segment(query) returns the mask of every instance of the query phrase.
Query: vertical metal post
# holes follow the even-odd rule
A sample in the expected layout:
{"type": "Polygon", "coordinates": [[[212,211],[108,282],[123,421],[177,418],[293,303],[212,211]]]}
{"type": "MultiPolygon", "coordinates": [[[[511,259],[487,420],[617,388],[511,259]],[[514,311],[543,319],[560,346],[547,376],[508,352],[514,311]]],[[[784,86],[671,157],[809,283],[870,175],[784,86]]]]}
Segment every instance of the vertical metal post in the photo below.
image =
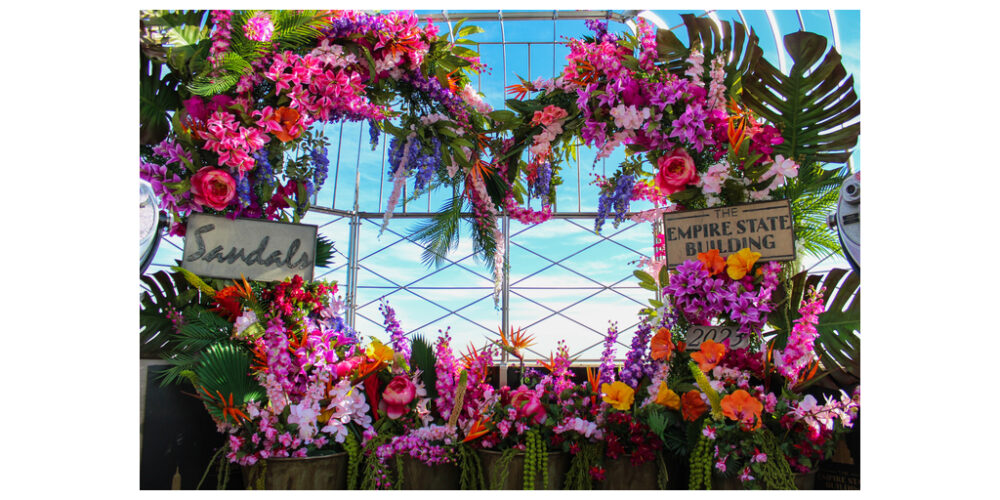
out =
{"type": "MultiPolygon", "coordinates": [[[[510,332],[510,281],[509,277],[510,261],[510,221],[509,216],[505,214],[502,219],[502,223],[505,257],[502,272],[501,323],[501,327],[504,332],[510,332]]],[[[507,352],[503,351],[501,357],[499,368],[500,372],[499,383],[501,387],[507,385],[507,373],[509,357],[507,352]]]]}
{"type": "Polygon", "coordinates": [[[351,217],[349,239],[349,254],[347,304],[347,309],[346,313],[348,326],[352,329],[356,328],[357,286],[359,270],[359,258],[360,222],[359,211],[360,173],[360,157],[362,136],[364,129],[364,122],[360,122],[359,127],[358,154],[356,166],[354,204],[351,217]]]}

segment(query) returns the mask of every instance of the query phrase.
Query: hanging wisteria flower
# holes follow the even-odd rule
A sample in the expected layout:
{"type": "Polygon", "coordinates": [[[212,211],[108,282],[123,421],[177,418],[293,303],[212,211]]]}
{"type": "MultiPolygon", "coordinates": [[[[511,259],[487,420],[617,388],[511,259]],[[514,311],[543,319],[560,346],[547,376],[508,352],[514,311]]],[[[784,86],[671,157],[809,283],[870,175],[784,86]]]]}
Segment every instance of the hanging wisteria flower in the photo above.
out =
{"type": "Polygon", "coordinates": [[[270,16],[266,13],[262,12],[255,15],[246,21],[244,25],[244,32],[248,40],[260,42],[267,42],[271,40],[273,32],[274,26],[270,16]]]}

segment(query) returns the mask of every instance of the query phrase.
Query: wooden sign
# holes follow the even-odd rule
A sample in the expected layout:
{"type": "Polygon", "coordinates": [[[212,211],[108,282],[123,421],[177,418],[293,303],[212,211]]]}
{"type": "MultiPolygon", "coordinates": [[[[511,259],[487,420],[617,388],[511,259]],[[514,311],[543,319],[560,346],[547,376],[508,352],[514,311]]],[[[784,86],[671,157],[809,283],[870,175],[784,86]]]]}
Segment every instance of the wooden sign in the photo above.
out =
{"type": "Polygon", "coordinates": [[[795,260],[795,252],[791,208],[788,200],[775,201],[668,213],[663,214],[667,266],[672,269],[687,260],[696,259],[698,254],[717,248],[723,258],[744,248],[762,254],[758,262],[795,260]]]}
{"type": "Polygon", "coordinates": [[[249,219],[230,219],[225,217],[202,214],[192,214],[188,220],[183,254],[182,267],[200,276],[239,279],[241,275],[249,280],[264,281],[278,281],[297,275],[308,281],[312,281],[318,226],[249,219]]]}
{"type": "Polygon", "coordinates": [[[706,340],[711,340],[718,343],[722,343],[728,339],[729,341],[729,349],[737,349],[749,346],[750,342],[750,334],[738,332],[738,327],[728,326],[690,326],[686,336],[687,350],[699,350],[702,343],[706,340]]]}

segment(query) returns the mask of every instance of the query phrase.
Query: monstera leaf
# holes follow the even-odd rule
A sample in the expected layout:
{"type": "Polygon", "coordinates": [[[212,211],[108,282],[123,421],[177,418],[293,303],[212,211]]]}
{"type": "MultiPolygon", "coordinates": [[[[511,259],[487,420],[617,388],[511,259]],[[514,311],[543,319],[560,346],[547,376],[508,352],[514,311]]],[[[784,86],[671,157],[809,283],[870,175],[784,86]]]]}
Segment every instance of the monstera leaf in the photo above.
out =
{"type": "Polygon", "coordinates": [[[824,54],[827,44],[826,38],[814,33],[801,31],[784,36],[785,46],[794,63],[787,76],[783,74],[763,58],[757,58],[743,82],[743,101],[752,111],[776,125],[781,131],[784,143],[774,148],[774,153],[795,159],[800,165],[813,162],[826,163],[845,163],[850,155],[850,151],[856,144],[860,129],[860,123],[847,124],[860,115],[860,102],[854,90],[853,77],[848,75],[836,50],[832,48],[824,54]]]}
{"type": "Polygon", "coordinates": [[[819,321],[816,327],[819,334],[815,342],[815,350],[825,370],[831,374],[833,379],[843,385],[860,380],[860,279],[857,273],[844,269],[832,269],[825,275],[809,275],[806,271],[792,276],[789,286],[776,288],[773,298],[778,307],[769,315],[769,323],[776,328],[773,341],[775,350],[781,350],[786,344],[789,332],[798,316],[798,311],[805,293],[811,287],[825,287],[824,300],[825,312],[819,315],[819,321]]]}
{"type": "Polygon", "coordinates": [[[721,27],[709,18],[699,17],[685,13],[682,18],[687,30],[689,42],[686,47],[673,32],[660,29],[657,33],[657,48],[662,62],[666,64],[668,71],[674,74],[683,75],[687,67],[685,60],[690,56],[690,47],[699,47],[705,58],[704,68],[711,68],[710,63],[717,55],[725,54],[727,62],[725,66],[726,77],[725,84],[728,89],[739,88],[739,80],[762,56],[763,52],[758,43],[758,38],[752,29],[747,33],[746,27],[740,23],[721,22],[721,27]]]}

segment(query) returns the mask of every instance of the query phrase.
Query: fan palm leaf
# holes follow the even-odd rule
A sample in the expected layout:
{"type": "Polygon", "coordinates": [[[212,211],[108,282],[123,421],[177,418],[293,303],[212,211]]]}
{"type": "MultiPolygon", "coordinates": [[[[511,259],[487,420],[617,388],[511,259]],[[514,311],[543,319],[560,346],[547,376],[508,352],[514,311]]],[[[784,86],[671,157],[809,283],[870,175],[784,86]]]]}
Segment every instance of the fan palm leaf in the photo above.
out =
{"type": "Polygon", "coordinates": [[[265,391],[251,375],[250,362],[250,353],[236,344],[229,342],[222,342],[212,345],[203,351],[194,370],[198,382],[197,387],[199,395],[214,418],[220,421],[237,420],[233,410],[241,411],[248,402],[263,400],[265,391]]]}
{"type": "Polygon", "coordinates": [[[853,77],[848,75],[836,50],[831,48],[825,54],[827,39],[817,34],[801,31],[784,36],[785,46],[794,63],[787,76],[763,58],[758,58],[743,79],[743,102],[760,116],[777,125],[785,141],[774,148],[774,152],[796,160],[800,165],[814,162],[825,163],[845,163],[860,134],[860,124],[856,121],[860,114],[860,102],[854,90],[853,77]]]}
{"type": "Polygon", "coordinates": [[[153,274],[141,276],[140,279],[145,289],[140,296],[140,354],[142,358],[159,358],[165,353],[171,352],[176,345],[176,340],[172,339],[174,328],[173,322],[167,317],[167,313],[179,311],[192,304],[207,304],[209,298],[184,279],[180,273],[169,273],[165,271],[159,271],[153,274]]]}

